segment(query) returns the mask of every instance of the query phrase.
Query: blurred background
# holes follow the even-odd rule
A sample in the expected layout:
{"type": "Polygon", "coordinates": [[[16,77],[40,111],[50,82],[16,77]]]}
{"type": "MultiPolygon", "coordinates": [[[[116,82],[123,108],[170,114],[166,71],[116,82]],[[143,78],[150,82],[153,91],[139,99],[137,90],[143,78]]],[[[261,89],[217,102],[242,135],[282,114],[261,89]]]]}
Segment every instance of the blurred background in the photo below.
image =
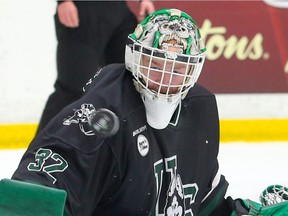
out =
{"type": "MultiPolygon", "coordinates": [[[[221,146],[219,158],[223,170],[230,183],[231,195],[255,198],[266,184],[277,183],[288,185],[288,177],[285,171],[285,166],[288,162],[288,94],[288,30],[287,26],[288,14],[288,1],[259,0],[257,1],[154,1],[156,9],[169,8],[178,8],[188,13],[195,19],[206,42],[207,52],[207,58],[199,82],[216,94],[219,110],[221,131],[221,146]]],[[[24,1],[16,0],[8,1],[0,0],[0,90],[1,94],[0,107],[0,158],[1,174],[0,178],[8,177],[17,165],[21,155],[33,137],[47,98],[53,90],[53,84],[56,77],[56,39],[54,25],[54,16],[56,5],[55,0],[28,0],[24,1]],[[3,168],[8,159],[11,166],[3,168]]],[[[139,6],[137,1],[128,1],[131,11],[137,12],[139,6]]]]}

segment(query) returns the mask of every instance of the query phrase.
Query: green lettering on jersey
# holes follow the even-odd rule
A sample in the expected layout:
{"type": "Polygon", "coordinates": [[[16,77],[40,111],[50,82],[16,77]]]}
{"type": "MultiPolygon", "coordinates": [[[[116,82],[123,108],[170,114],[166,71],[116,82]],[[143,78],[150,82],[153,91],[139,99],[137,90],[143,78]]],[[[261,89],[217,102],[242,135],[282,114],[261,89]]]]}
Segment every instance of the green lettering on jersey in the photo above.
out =
{"type": "Polygon", "coordinates": [[[198,187],[196,183],[182,184],[181,176],[177,171],[177,157],[176,155],[169,158],[162,159],[154,163],[154,167],[155,177],[157,188],[157,200],[154,211],[150,214],[154,216],[157,215],[161,216],[173,214],[171,215],[178,215],[193,216],[192,210],[189,206],[194,203],[198,191],[198,187]],[[164,177],[170,179],[170,183],[169,188],[164,187],[163,183],[164,177]],[[162,202],[165,198],[166,203],[164,208],[163,206],[163,202],[161,206],[159,201],[162,196],[162,202]],[[189,205],[185,205],[186,202],[189,205]]]}

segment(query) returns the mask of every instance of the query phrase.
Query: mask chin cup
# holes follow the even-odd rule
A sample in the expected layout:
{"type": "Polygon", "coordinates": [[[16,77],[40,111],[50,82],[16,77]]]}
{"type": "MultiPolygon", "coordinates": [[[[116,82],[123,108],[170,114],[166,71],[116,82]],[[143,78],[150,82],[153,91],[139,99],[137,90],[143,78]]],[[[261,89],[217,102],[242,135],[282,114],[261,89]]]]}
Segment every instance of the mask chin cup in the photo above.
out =
{"type": "Polygon", "coordinates": [[[155,98],[155,96],[150,92],[146,90],[142,90],[141,94],[143,102],[145,106],[146,111],[146,115],[147,121],[150,126],[155,129],[163,129],[167,127],[175,111],[181,100],[181,96],[179,95],[174,96],[173,98],[169,98],[169,102],[167,98],[155,98]]]}

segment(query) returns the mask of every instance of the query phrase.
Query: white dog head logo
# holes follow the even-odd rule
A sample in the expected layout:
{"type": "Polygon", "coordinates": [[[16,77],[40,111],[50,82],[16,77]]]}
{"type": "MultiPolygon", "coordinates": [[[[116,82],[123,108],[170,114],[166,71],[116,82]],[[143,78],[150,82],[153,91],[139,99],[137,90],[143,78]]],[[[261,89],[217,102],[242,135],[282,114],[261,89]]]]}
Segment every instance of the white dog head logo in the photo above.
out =
{"type": "Polygon", "coordinates": [[[95,135],[95,133],[91,130],[88,122],[92,116],[92,114],[96,111],[95,107],[91,104],[82,104],[80,109],[75,109],[74,112],[73,116],[69,117],[68,119],[64,119],[63,124],[64,125],[78,124],[80,129],[85,135],[90,136],[95,135]]]}

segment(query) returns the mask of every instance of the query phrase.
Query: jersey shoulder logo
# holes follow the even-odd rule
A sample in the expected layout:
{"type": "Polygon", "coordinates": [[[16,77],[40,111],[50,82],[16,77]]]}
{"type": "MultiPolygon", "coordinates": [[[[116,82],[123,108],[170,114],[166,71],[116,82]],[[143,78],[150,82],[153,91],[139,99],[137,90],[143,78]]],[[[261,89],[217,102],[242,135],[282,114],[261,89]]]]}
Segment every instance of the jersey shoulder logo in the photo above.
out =
{"type": "Polygon", "coordinates": [[[95,135],[95,134],[89,125],[89,122],[92,117],[93,117],[93,113],[96,111],[95,107],[91,104],[83,103],[85,104],[82,104],[80,109],[74,109],[74,114],[66,119],[64,119],[63,124],[68,126],[72,124],[78,124],[80,129],[86,136],[90,136],[95,135]]]}

